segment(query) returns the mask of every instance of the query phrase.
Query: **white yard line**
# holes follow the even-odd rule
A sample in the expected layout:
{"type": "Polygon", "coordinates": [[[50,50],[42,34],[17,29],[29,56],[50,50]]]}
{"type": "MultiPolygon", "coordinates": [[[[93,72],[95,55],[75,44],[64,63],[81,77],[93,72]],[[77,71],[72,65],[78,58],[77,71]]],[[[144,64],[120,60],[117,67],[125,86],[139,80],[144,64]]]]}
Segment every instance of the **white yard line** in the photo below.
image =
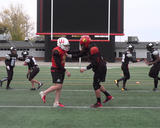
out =
{"type": "MultiPolygon", "coordinates": [[[[123,107],[125,106],[121,107],[123,106],[115,106],[117,107],[111,106],[104,106],[97,109],[160,109],[160,107],[141,107],[133,106],[129,106],[123,107]]],[[[10,105],[6,106],[1,105],[0,108],[48,108],[46,109],[50,108],[54,108],[51,106],[8,106],[10,105]]],[[[66,106],[63,108],[77,109],[95,109],[90,107],[90,106],[66,106]]]]}

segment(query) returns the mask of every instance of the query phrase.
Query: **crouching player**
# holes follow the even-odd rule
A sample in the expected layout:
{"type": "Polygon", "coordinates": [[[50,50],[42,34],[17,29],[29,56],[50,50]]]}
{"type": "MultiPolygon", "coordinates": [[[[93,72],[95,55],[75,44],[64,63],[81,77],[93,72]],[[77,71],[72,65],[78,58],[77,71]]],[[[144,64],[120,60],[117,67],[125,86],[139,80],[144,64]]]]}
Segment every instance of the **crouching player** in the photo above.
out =
{"type": "Polygon", "coordinates": [[[103,103],[105,103],[110,100],[114,98],[107,92],[107,90],[103,87],[105,86],[100,85],[100,82],[104,82],[105,80],[107,70],[106,63],[100,54],[98,47],[94,46],[90,46],[91,38],[88,36],[82,36],[80,40],[80,44],[82,48],[82,50],[81,50],[76,54],[72,54],[71,57],[74,58],[85,56],[88,56],[89,54],[89,58],[91,62],[90,66],[89,64],[85,69],[80,69],[80,71],[81,73],[92,68],[92,69],[94,73],[93,82],[93,87],[95,91],[96,99],[97,97],[97,102],[94,104],[90,106],[95,108],[99,107],[102,107],[101,100],[101,91],[106,97],[106,98],[103,103]]]}
{"type": "Polygon", "coordinates": [[[57,47],[53,48],[52,53],[52,61],[51,72],[52,78],[54,85],[53,85],[46,90],[45,91],[41,91],[40,94],[41,98],[45,104],[46,100],[46,95],[51,92],[56,91],[55,102],[54,100],[53,107],[64,107],[64,105],[60,103],[60,96],[62,88],[63,82],[65,76],[65,72],[69,78],[71,74],[64,68],[65,64],[66,53],[69,49],[70,43],[69,45],[69,41],[66,38],[62,37],[57,40],[57,47]]]}
{"type": "Polygon", "coordinates": [[[21,53],[23,58],[20,60],[24,60],[24,65],[28,65],[28,69],[27,78],[31,83],[32,84],[32,88],[29,90],[36,90],[36,88],[34,84],[37,83],[38,85],[37,89],[39,89],[42,85],[43,87],[43,83],[40,82],[34,79],[34,77],[38,74],[40,70],[36,62],[34,57],[33,56],[29,56],[28,57],[29,53],[28,51],[24,51],[21,53]]]}

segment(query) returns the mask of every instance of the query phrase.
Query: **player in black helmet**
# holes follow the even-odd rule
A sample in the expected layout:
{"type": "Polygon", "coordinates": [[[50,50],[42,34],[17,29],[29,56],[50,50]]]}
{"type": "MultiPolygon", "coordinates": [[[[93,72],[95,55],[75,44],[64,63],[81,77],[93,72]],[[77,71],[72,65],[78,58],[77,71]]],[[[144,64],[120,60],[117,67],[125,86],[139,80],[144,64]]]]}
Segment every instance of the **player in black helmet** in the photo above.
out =
{"type": "Polygon", "coordinates": [[[127,48],[127,50],[123,53],[122,58],[122,63],[121,68],[123,72],[123,75],[125,75],[121,78],[117,80],[114,80],[114,81],[119,88],[119,82],[122,81],[123,81],[123,86],[121,90],[123,91],[127,91],[126,84],[127,80],[131,79],[130,78],[129,66],[128,68],[128,66],[130,61],[134,62],[138,62],[141,60],[137,60],[133,57],[134,47],[133,45],[129,45],[127,48]]]}
{"type": "Polygon", "coordinates": [[[150,52],[151,57],[150,60],[146,60],[146,64],[150,66],[151,64],[152,66],[149,72],[149,76],[153,78],[154,80],[154,86],[153,91],[156,91],[158,86],[158,80],[160,80],[160,78],[158,76],[160,69],[160,59],[158,49],[157,51],[154,47],[154,44],[152,43],[150,43],[146,45],[146,49],[150,52]]]}
{"type": "Polygon", "coordinates": [[[93,45],[91,47],[91,38],[87,35],[85,35],[80,38],[80,44],[82,49],[81,50],[74,53],[71,53],[71,58],[77,58],[87,56],[89,59],[91,63],[85,68],[80,69],[81,74],[82,73],[87,70],[92,69],[94,73],[93,82],[93,86],[95,93],[97,101],[95,104],[91,105],[91,107],[98,108],[98,107],[102,107],[101,98],[101,94],[102,92],[105,96],[106,97],[103,103],[105,103],[113,99],[113,98],[109,92],[105,89],[103,85],[101,85],[101,82],[105,82],[105,80],[107,72],[107,68],[106,63],[102,56],[101,55],[98,47],[93,45]]]}
{"type": "Polygon", "coordinates": [[[6,77],[1,80],[0,81],[0,86],[2,86],[2,83],[5,81],[7,81],[7,84],[6,89],[11,89],[10,84],[10,83],[12,80],[14,72],[15,63],[18,57],[16,48],[15,47],[11,47],[10,49],[10,53],[6,55],[5,64],[6,65],[7,77],[6,77]]]}
{"type": "Polygon", "coordinates": [[[24,51],[21,53],[24,60],[24,65],[28,65],[28,68],[27,79],[31,82],[32,86],[31,90],[36,90],[35,85],[33,84],[37,83],[38,85],[37,89],[38,89],[44,84],[34,79],[34,77],[38,74],[40,70],[38,66],[34,57],[33,56],[29,56],[28,57],[29,53],[28,51],[24,51]]]}

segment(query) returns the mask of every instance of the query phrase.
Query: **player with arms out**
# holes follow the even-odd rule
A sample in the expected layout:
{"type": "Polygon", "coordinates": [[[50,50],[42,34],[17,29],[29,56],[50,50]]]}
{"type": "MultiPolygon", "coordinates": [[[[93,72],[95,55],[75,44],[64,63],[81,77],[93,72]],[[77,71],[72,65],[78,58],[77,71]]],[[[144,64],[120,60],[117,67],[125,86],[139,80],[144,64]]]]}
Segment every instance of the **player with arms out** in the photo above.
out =
{"type": "Polygon", "coordinates": [[[15,63],[18,57],[16,48],[15,47],[11,47],[10,50],[10,54],[7,54],[6,57],[5,62],[7,74],[7,77],[6,77],[1,80],[0,81],[0,86],[2,86],[2,83],[5,81],[7,81],[7,84],[6,89],[12,89],[10,86],[10,84],[12,80],[14,72],[15,63]]]}
{"type": "Polygon", "coordinates": [[[89,56],[89,59],[91,63],[85,68],[81,68],[80,71],[82,73],[87,70],[92,69],[94,73],[93,82],[93,87],[95,91],[96,99],[97,97],[97,102],[94,104],[90,106],[95,108],[99,107],[102,107],[101,100],[101,91],[106,97],[106,98],[103,103],[105,103],[114,98],[107,92],[107,91],[100,83],[100,82],[104,82],[105,80],[107,70],[106,63],[101,55],[97,46],[92,46],[90,45],[91,41],[91,38],[88,36],[82,36],[80,39],[80,44],[82,48],[80,51],[74,52],[75,53],[69,52],[72,54],[67,56],[69,56],[73,58],[76,58],[85,56],[89,56]]]}
{"type": "Polygon", "coordinates": [[[160,69],[160,59],[158,50],[154,49],[154,44],[152,43],[150,43],[146,45],[146,49],[149,51],[151,56],[151,60],[147,60],[149,61],[146,60],[146,63],[148,66],[152,65],[151,69],[150,67],[149,76],[152,77],[154,80],[154,86],[153,91],[156,91],[158,86],[158,80],[160,80],[160,78],[158,76],[160,69]]]}
{"type": "Polygon", "coordinates": [[[42,85],[43,87],[43,83],[40,82],[34,79],[34,77],[38,74],[40,70],[39,67],[36,62],[35,58],[33,56],[29,56],[28,57],[29,53],[28,51],[23,51],[21,54],[23,58],[24,62],[25,63],[23,64],[28,66],[27,79],[31,82],[32,86],[33,87],[29,90],[36,90],[35,83],[39,84],[38,85],[37,89],[39,89],[42,85]]]}
{"type": "Polygon", "coordinates": [[[41,98],[45,104],[46,100],[46,95],[51,92],[56,91],[55,102],[54,100],[53,107],[64,107],[64,105],[59,102],[62,88],[65,75],[65,72],[69,78],[71,76],[70,72],[67,71],[64,66],[65,66],[65,62],[66,56],[67,51],[69,51],[70,45],[68,39],[67,39],[63,37],[62,37],[57,40],[57,47],[53,48],[52,53],[52,61],[51,72],[52,78],[54,85],[53,85],[46,90],[45,91],[41,91],[40,94],[41,98]]]}
{"type": "Polygon", "coordinates": [[[126,48],[128,49],[123,53],[122,58],[122,63],[121,68],[123,72],[123,75],[125,75],[121,78],[117,80],[114,80],[115,84],[116,82],[117,87],[119,87],[119,82],[122,81],[123,81],[123,86],[121,90],[123,91],[127,91],[126,84],[127,80],[131,79],[130,78],[129,65],[130,60],[132,63],[133,61],[133,63],[142,61],[144,59],[140,60],[135,60],[137,59],[133,57],[134,46],[130,45],[126,48]]]}

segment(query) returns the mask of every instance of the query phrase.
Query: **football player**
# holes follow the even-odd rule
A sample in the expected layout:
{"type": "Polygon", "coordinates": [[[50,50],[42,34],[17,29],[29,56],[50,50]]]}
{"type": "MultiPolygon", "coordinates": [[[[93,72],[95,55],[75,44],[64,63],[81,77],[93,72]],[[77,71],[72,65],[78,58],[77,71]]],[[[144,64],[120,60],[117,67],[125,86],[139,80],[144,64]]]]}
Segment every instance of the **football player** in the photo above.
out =
{"type": "Polygon", "coordinates": [[[0,86],[2,86],[2,83],[5,81],[7,81],[7,84],[6,89],[12,89],[10,86],[10,84],[12,80],[14,72],[15,63],[18,57],[16,48],[15,47],[11,47],[10,49],[10,53],[6,55],[5,62],[7,74],[7,77],[6,77],[1,80],[0,81],[0,86]]]}
{"type": "Polygon", "coordinates": [[[115,84],[116,82],[117,87],[119,87],[119,82],[122,81],[123,81],[123,87],[120,89],[123,91],[127,91],[126,84],[127,80],[131,79],[130,78],[129,66],[129,62],[132,61],[133,63],[138,62],[143,60],[144,59],[140,60],[136,60],[136,57],[135,59],[133,55],[134,47],[133,45],[129,45],[127,48],[127,50],[123,53],[122,58],[122,63],[121,68],[123,72],[123,77],[117,80],[114,80],[115,84]]]}
{"type": "Polygon", "coordinates": [[[154,49],[154,44],[152,43],[150,43],[146,45],[146,49],[150,52],[151,58],[152,59],[147,61],[146,59],[146,64],[150,66],[151,65],[153,66],[150,68],[149,75],[151,77],[154,79],[154,86],[153,91],[156,91],[158,86],[158,80],[160,80],[160,78],[158,76],[160,69],[160,59],[158,50],[154,49]]]}
{"type": "Polygon", "coordinates": [[[107,92],[107,91],[100,83],[105,81],[106,74],[107,70],[106,63],[102,57],[97,46],[92,46],[90,45],[91,41],[91,38],[88,36],[82,36],[80,39],[80,44],[82,49],[79,51],[72,53],[71,51],[70,54],[67,56],[74,58],[76,58],[84,56],[89,56],[89,59],[91,63],[85,68],[81,68],[80,71],[81,73],[87,70],[92,69],[94,73],[93,82],[93,88],[94,88],[97,101],[95,104],[94,104],[90,106],[96,108],[98,107],[102,107],[101,98],[101,91],[106,97],[106,98],[103,103],[105,103],[114,98],[107,92]]]}
{"type": "Polygon", "coordinates": [[[27,79],[31,82],[32,86],[33,87],[29,90],[36,90],[36,88],[34,84],[37,83],[38,85],[37,89],[39,89],[42,85],[43,87],[43,83],[40,82],[34,79],[34,77],[38,74],[40,70],[39,67],[36,62],[35,58],[33,56],[29,56],[28,57],[29,53],[28,51],[23,51],[21,54],[24,60],[24,65],[28,65],[27,79]]]}
{"type": "Polygon", "coordinates": [[[69,51],[70,45],[69,41],[67,41],[69,40],[63,37],[62,37],[57,40],[57,47],[53,48],[52,53],[52,62],[51,71],[52,79],[54,84],[46,90],[45,91],[41,91],[40,94],[41,98],[45,104],[46,100],[46,95],[51,92],[56,91],[56,94],[55,99],[53,105],[53,107],[64,107],[64,105],[59,102],[62,88],[65,75],[65,72],[69,78],[71,76],[70,72],[67,71],[64,66],[65,66],[65,62],[66,56],[67,51],[69,51]]]}

